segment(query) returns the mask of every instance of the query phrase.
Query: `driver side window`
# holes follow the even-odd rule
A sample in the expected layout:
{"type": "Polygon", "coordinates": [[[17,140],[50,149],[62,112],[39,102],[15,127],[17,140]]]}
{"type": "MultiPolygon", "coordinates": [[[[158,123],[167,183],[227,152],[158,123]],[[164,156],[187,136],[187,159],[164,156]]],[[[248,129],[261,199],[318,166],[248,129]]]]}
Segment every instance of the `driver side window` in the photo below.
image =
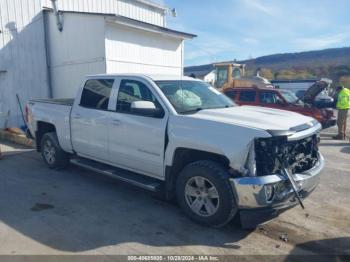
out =
{"type": "Polygon", "coordinates": [[[139,101],[149,101],[154,103],[157,108],[161,108],[160,104],[158,102],[152,93],[147,86],[143,83],[139,81],[133,80],[122,80],[119,89],[119,94],[118,92],[116,111],[121,113],[125,113],[132,114],[131,107],[132,102],[139,101]]]}
{"type": "Polygon", "coordinates": [[[259,97],[261,103],[268,104],[283,104],[284,102],[276,93],[272,92],[260,92],[259,97]]]}

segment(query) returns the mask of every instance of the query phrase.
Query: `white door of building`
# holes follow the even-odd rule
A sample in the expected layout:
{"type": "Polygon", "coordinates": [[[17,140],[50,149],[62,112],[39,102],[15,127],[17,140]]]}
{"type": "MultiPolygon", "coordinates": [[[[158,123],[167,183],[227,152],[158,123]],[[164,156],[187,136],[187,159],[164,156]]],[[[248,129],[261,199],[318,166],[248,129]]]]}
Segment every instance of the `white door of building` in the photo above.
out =
{"type": "Polygon", "coordinates": [[[106,73],[134,73],[151,74],[182,75],[183,69],[183,39],[163,34],[148,31],[142,29],[138,29],[124,25],[110,23],[106,25],[105,39],[106,59],[106,73]]]}

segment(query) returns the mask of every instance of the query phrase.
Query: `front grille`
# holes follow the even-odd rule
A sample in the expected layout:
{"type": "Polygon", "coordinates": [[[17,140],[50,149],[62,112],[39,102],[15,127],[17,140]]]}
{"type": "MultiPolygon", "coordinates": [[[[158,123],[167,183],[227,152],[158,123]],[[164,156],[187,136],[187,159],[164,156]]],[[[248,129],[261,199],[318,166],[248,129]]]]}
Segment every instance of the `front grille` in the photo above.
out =
{"type": "Polygon", "coordinates": [[[288,141],[286,137],[275,137],[260,139],[256,140],[255,149],[255,157],[256,161],[257,175],[261,176],[279,173],[281,172],[281,165],[280,160],[283,159],[288,163],[289,170],[293,173],[301,173],[312,168],[318,162],[318,139],[317,134],[303,139],[295,141],[288,141]]]}
{"type": "Polygon", "coordinates": [[[295,141],[289,141],[287,144],[287,156],[290,171],[293,173],[299,173],[304,172],[310,169],[317,163],[318,159],[318,140],[316,135],[301,140],[295,141]]]}

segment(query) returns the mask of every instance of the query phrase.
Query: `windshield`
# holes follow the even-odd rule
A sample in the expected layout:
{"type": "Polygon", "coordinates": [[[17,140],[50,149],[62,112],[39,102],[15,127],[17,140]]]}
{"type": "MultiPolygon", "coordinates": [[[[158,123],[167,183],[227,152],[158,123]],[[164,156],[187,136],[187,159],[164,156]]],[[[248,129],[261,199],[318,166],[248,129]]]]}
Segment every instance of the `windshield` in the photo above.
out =
{"type": "Polygon", "coordinates": [[[174,107],[179,114],[194,113],[201,110],[206,109],[213,109],[229,107],[235,106],[235,104],[227,97],[208,84],[204,82],[199,81],[181,80],[177,80],[173,81],[167,80],[169,81],[156,81],[156,83],[170,102],[174,107]]]}
{"type": "Polygon", "coordinates": [[[283,97],[288,103],[295,104],[295,103],[302,104],[302,101],[300,100],[299,99],[293,92],[286,90],[280,90],[280,92],[283,97]]]}

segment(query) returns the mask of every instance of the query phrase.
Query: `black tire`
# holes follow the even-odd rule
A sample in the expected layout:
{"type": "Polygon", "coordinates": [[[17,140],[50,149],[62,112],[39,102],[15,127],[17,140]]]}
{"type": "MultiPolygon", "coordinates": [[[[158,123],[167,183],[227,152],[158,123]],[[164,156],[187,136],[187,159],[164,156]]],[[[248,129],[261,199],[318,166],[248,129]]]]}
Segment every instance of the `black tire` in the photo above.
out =
{"type": "Polygon", "coordinates": [[[59,144],[57,136],[55,132],[52,132],[44,134],[41,140],[41,150],[42,158],[49,168],[54,169],[62,169],[66,167],[69,163],[69,154],[68,154],[62,150],[59,144]],[[49,148],[52,156],[52,158],[49,158],[47,151],[49,148]]]}
{"type": "MultiPolygon", "coordinates": [[[[195,222],[208,226],[221,227],[227,224],[236,214],[238,210],[235,200],[234,193],[229,181],[229,175],[226,169],[221,165],[215,162],[207,160],[194,162],[188,165],[182,170],[177,179],[176,188],[177,199],[179,204],[186,215],[195,222]],[[192,210],[190,201],[194,200],[192,204],[199,199],[198,195],[195,197],[189,196],[186,190],[187,185],[192,189],[197,187],[191,187],[191,182],[197,183],[198,176],[204,178],[205,183],[210,188],[214,187],[216,191],[214,195],[218,195],[218,199],[212,198],[210,202],[216,207],[214,212],[211,214],[207,209],[207,204],[202,204],[205,205],[198,212],[204,214],[199,214],[192,210]]],[[[208,203],[208,196],[201,197],[202,199],[206,198],[206,203],[208,203]]],[[[203,190],[208,192],[205,194],[208,194],[209,190],[203,190]]],[[[195,194],[199,194],[197,190],[195,194]]]]}

